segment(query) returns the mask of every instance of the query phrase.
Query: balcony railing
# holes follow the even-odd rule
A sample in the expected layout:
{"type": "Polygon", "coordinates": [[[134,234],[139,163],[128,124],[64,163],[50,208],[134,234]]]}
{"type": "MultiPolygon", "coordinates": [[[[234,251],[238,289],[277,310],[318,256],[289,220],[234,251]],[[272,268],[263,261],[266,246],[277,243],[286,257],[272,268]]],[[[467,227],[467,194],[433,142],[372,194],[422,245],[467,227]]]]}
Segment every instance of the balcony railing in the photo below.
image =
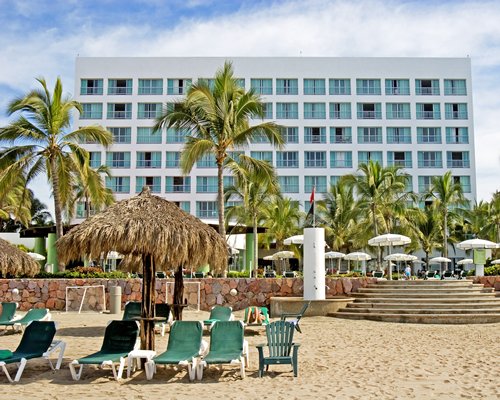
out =
{"type": "Polygon", "coordinates": [[[161,168],[161,161],[153,160],[141,160],[139,159],[138,158],[136,167],[139,168],[161,168]]]}
{"type": "Polygon", "coordinates": [[[179,184],[177,185],[170,185],[166,186],[166,192],[169,193],[190,193],[191,191],[191,186],[188,184],[179,184]]]}
{"type": "Polygon", "coordinates": [[[447,87],[449,88],[445,88],[444,94],[447,95],[466,95],[467,93],[466,88],[464,87],[461,88],[457,87],[456,88],[452,87],[451,88],[447,87]]]}
{"type": "Polygon", "coordinates": [[[420,160],[418,163],[418,167],[421,168],[442,168],[442,161],[440,160],[420,160]]]}
{"type": "Polygon", "coordinates": [[[110,86],[109,88],[108,86],[108,94],[111,95],[131,95],[132,93],[132,87],[114,87],[110,86]]]}
{"type": "Polygon", "coordinates": [[[409,95],[410,93],[409,88],[393,87],[386,87],[386,95],[409,95]]]}
{"type": "Polygon", "coordinates": [[[397,166],[405,168],[411,168],[412,166],[412,161],[410,160],[389,160],[388,163],[389,166],[397,166]]]}
{"type": "Polygon", "coordinates": [[[419,95],[439,95],[440,91],[439,92],[439,87],[416,87],[416,94],[419,95]]]}
{"type": "Polygon", "coordinates": [[[378,87],[357,87],[357,94],[360,95],[380,95],[381,93],[381,89],[378,87]]]}
{"type": "Polygon", "coordinates": [[[417,111],[417,119],[441,119],[441,116],[440,111],[417,111]]]}
{"type": "Polygon", "coordinates": [[[468,118],[468,114],[467,111],[449,111],[445,113],[445,118],[448,119],[466,119],[468,118]]]}
{"type": "Polygon", "coordinates": [[[102,95],[103,93],[103,88],[101,87],[89,87],[85,88],[86,87],[82,88],[80,94],[83,95],[102,95]]]}
{"type": "Polygon", "coordinates": [[[324,160],[306,160],[305,163],[305,167],[310,168],[325,168],[326,166],[326,161],[324,160]]]}
{"type": "Polygon", "coordinates": [[[299,163],[298,160],[278,160],[277,163],[277,167],[280,168],[297,168],[299,167],[299,163]]]}
{"type": "Polygon", "coordinates": [[[83,112],[80,118],[81,119],[102,119],[102,111],[93,111],[89,112],[83,112]]]}
{"type": "Polygon", "coordinates": [[[389,111],[391,112],[387,112],[387,119],[409,119],[411,118],[411,114],[410,111],[389,111]]]}
{"type": "Polygon", "coordinates": [[[324,111],[305,111],[304,114],[304,118],[307,119],[325,119],[326,117],[326,112],[324,111]]]}
{"type": "Polygon", "coordinates": [[[382,113],[379,111],[358,111],[357,116],[360,119],[381,119],[382,117],[382,113]]]}
{"type": "Polygon", "coordinates": [[[398,135],[391,134],[387,135],[387,143],[394,144],[410,144],[411,142],[411,135],[398,135]]]}
{"type": "Polygon", "coordinates": [[[351,119],[351,112],[349,111],[334,111],[330,113],[330,118],[333,119],[351,119]]]}
{"type": "Polygon", "coordinates": [[[450,168],[469,168],[470,166],[470,161],[468,160],[448,160],[447,163],[447,167],[450,168]]]}
{"type": "Polygon", "coordinates": [[[282,192],[287,193],[298,193],[299,191],[299,185],[297,184],[287,184],[289,185],[285,185],[281,186],[281,188],[282,192]]]}
{"type": "Polygon", "coordinates": [[[276,118],[279,119],[298,119],[298,111],[277,111],[276,118]]]}
{"type": "Polygon", "coordinates": [[[343,143],[352,143],[352,136],[344,135],[345,136],[336,135],[335,136],[331,136],[331,141],[334,143],[340,144],[343,143]]]}
{"type": "Polygon", "coordinates": [[[157,111],[139,111],[138,114],[138,118],[141,119],[154,119],[156,118],[161,114],[157,111]]]}
{"type": "Polygon", "coordinates": [[[352,166],[352,160],[332,160],[331,163],[331,168],[351,168],[352,166]]]}
{"type": "Polygon", "coordinates": [[[107,114],[107,118],[110,119],[131,119],[132,115],[132,112],[130,111],[109,111],[107,114]]]}

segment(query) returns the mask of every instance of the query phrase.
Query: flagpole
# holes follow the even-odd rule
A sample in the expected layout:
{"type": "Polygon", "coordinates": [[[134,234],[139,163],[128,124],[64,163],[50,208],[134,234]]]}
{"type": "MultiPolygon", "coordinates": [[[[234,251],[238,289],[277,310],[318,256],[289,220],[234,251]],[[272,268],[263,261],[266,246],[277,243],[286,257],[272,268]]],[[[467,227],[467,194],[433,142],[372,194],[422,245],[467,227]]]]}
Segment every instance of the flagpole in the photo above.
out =
{"type": "Polygon", "coordinates": [[[312,191],[311,198],[312,202],[313,214],[313,228],[315,228],[315,195],[315,186],[314,184],[312,191]]]}

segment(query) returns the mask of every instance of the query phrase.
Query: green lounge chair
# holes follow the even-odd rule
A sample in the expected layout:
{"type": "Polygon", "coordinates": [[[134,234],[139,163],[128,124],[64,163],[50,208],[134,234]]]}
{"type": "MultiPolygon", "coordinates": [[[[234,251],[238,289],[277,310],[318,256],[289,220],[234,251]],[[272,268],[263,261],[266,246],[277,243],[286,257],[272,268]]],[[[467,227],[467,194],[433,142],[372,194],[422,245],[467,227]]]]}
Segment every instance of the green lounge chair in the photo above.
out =
{"type": "Polygon", "coordinates": [[[14,318],[17,307],[17,303],[13,302],[2,302],[2,312],[0,316],[0,325],[2,325],[5,323],[11,322],[14,318]]]}
{"type": "Polygon", "coordinates": [[[234,320],[234,315],[232,312],[232,308],[227,306],[219,306],[217,305],[212,307],[209,318],[208,320],[203,321],[204,325],[210,330],[216,321],[230,321],[234,320]]]}
{"type": "Polygon", "coordinates": [[[130,301],[125,304],[122,320],[131,320],[136,319],[141,317],[141,302],[136,302],[130,301]]]}
{"type": "Polygon", "coordinates": [[[211,364],[236,364],[240,366],[240,374],[243,379],[245,376],[245,362],[244,325],[242,321],[216,321],[210,332],[210,348],[208,353],[198,365],[197,370],[198,379],[201,380],[203,375],[203,369],[211,364]]]}
{"type": "Polygon", "coordinates": [[[38,308],[36,309],[31,309],[21,318],[5,322],[0,323],[2,325],[5,327],[11,326],[14,331],[23,331],[26,326],[31,322],[36,321],[51,321],[51,315],[48,309],[42,308],[38,308]]]}
{"type": "Polygon", "coordinates": [[[137,339],[139,332],[139,326],[137,322],[128,320],[124,321],[119,321],[115,320],[110,322],[106,328],[102,346],[100,351],[79,359],[72,361],[69,366],[73,380],[79,380],[82,373],[83,365],[88,364],[96,364],[102,367],[109,365],[112,369],[113,375],[116,380],[121,379],[125,365],[125,360],[129,353],[136,347],[137,339]],[[115,365],[117,362],[119,366],[117,371],[115,365]]]}
{"type": "Polygon", "coordinates": [[[159,327],[161,336],[165,336],[166,327],[170,324],[172,320],[171,309],[170,305],[165,303],[158,303],[156,304],[155,305],[155,316],[158,318],[163,318],[164,320],[155,323],[155,327],[159,327]]]}
{"type": "Polygon", "coordinates": [[[196,321],[175,321],[171,327],[167,348],[167,350],[145,364],[146,376],[148,380],[152,379],[154,373],[158,364],[167,365],[186,365],[188,368],[189,379],[194,381],[196,369],[199,361],[200,354],[206,346],[202,346],[203,323],[196,321]]]}
{"type": "Polygon", "coordinates": [[[253,306],[245,308],[244,320],[245,326],[261,326],[269,324],[269,316],[267,307],[262,307],[253,306]],[[261,322],[256,322],[255,317],[256,314],[258,314],[260,318],[261,322]]]}
{"type": "Polygon", "coordinates": [[[295,326],[292,322],[284,321],[275,321],[266,326],[266,332],[268,343],[257,345],[257,347],[259,354],[259,377],[263,376],[265,365],[267,372],[269,365],[282,364],[292,364],[294,376],[297,377],[298,373],[298,350],[299,344],[293,342],[293,337],[295,326]],[[268,357],[264,357],[264,353],[263,348],[267,346],[270,353],[268,357]]]}
{"type": "Polygon", "coordinates": [[[56,324],[52,321],[33,321],[27,325],[20,343],[14,353],[7,350],[0,350],[0,366],[11,383],[19,381],[29,359],[44,358],[48,360],[51,369],[59,369],[61,365],[65,348],[65,343],[61,341],[53,341],[56,331],[56,324]],[[18,370],[13,380],[6,367],[9,364],[19,364],[18,370]],[[55,368],[49,357],[58,350],[59,354],[55,368]]]}
{"type": "Polygon", "coordinates": [[[310,301],[305,303],[304,303],[300,311],[296,313],[282,313],[280,317],[281,322],[282,321],[286,321],[288,317],[289,318],[293,318],[289,321],[293,324],[294,324],[295,328],[298,332],[302,333],[299,324],[300,319],[302,318],[305,312],[309,306],[311,302],[310,301]]]}

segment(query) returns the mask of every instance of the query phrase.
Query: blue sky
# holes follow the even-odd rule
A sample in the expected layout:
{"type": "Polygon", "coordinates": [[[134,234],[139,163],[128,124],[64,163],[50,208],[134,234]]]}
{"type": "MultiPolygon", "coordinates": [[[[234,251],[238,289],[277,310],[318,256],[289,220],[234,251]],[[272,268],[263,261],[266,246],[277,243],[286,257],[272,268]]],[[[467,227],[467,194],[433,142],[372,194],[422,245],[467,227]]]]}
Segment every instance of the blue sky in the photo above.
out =
{"type": "MultiPolygon", "coordinates": [[[[35,86],[34,77],[44,76],[51,86],[57,76],[61,76],[66,91],[74,93],[74,64],[76,56],[275,56],[374,56],[471,57],[472,62],[478,199],[489,200],[494,191],[500,189],[500,36],[500,1],[490,0],[459,1],[360,0],[139,0],[132,1],[101,0],[0,0],[0,126],[6,123],[5,107],[9,100],[35,86]]],[[[37,195],[49,205],[52,201],[46,181],[39,179],[33,187],[37,195]]]]}

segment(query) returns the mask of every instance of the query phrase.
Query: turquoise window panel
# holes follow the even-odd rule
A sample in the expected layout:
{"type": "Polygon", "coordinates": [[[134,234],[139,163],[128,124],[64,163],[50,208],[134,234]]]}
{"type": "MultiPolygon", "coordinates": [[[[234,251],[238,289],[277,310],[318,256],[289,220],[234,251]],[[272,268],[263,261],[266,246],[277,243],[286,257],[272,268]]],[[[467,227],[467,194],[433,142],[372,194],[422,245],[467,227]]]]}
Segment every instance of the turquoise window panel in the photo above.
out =
{"type": "Polygon", "coordinates": [[[358,127],[358,144],[366,144],[375,143],[382,144],[382,127],[358,127]]]}
{"type": "Polygon", "coordinates": [[[272,164],[273,162],[273,152],[271,151],[251,151],[250,156],[251,154],[251,157],[258,160],[270,162],[268,163],[272,164]]]}
{"type": "Polygon", "coordinates": [[[357,103],[357,118],[360,119],[381,119],[382,117],[381,107],[381,103],[357,103]]]}
{"type": "Polygon", "coordinates": [[[470,168],[470,163],[469,152],[467,151],[447,151],[447,167],[450,168],[470,168]]]}
{"type": "Polygon", "coordinates": [[[445,106],[445,118],[448,119],[455,119],[453,120],[462,119],[468,119],[467,104],[465,103],[446,103],[445,106]]]}
{"type": "Polygon", "coordinates": [[[106,152],[106,166],[110,168],[130,168],[131,164],[131,153],[129,152],[106,152]]]}
{"type": "Polygon", "coordinates": [[[352,160],[352,152],[350,151],[331,151],[330,154],[330,167],[333,168],[352,168],[353,165],[352,160]]]}
{"type": "Polygon", "coordinates": [[[313,186],[316,193],[326,193],[327,191],[327,177],[325,176],[305,176],[304,179],[304,189],[305,193],[312,193],[313,188],[313,186]]]}
{"type": "Polygon", "coordinates": [[[440,104],[438,103],[417,103],[416,106],[417,113],[416,115],[417,119],[441,119],[440,104]]]}
{"type": "Polygon", "coordinates": [[[329,103],[329,109],[330,119],[351,119],[352,114],[351,113],[351,103],[329,103]]]}
{"type": "Polygon", "coordinates": [[[304,164],[305,168],[326,168],[326,152],[324,151],[305,151],[304,154],[304,159],[305,157],[304,164]]]}
{"type": "Polygon", "coordinates": [[[179,168],[180,166],[180,162],[181,152],[175,151],[167,151],[166,154],[166,168],[179,168]]]}
{"type": "Polygon", "coordinates": [[[138,103],[138,119],[155,119],[161,116],[162,108],[162,104],[160,103],[138,103]]]}
{"type": "Polygon", "coordinates": [[[181,210],[186,211],[184,212],[190,213],[190,209],[191,209],[189,201],[181,201],[179,202],[175,202],[181,210]]]}
{"type": "Polygon", "coordinates": [[[299,177],[297,176],[279,176],[278,178],[278,182],[282,193],[299,193],[299,177]]]}
{"type": "Polygon", "coordinates": [[[469,139],[468,128],[466,127],[446,127],[446,143],[449,144],[467,144],[469,143],[469,139]]]}
{"type": "Polygon", "coordinates": [[[240,155],[244,155],[246,153],[243,151],[228,151],[227,153],[228,157],[232,158],[234,160],[239,161],[240,157],[240,155]]]}
{"type": "Polygon", "coordinates": [[[467,95],[466,83],[466,79],[445,79],[444,82],[444,94],[447,95],[458,95],[460,96],[467,95]]]}
{"type": "Polygon", "coordinates": [[[105,182],[106,188],[110,189],[112,192],[117,193],[130,193],[130,177],[105,177],[105,182]]]}
{"type": "Polygon", "coordinates": [[[385,82],[385,94],[388,95],[408,95],[410,94],[410,90],[409,81],[408,79],[386,79],[385,82]]]}
{"type": "Polygon", "coordinates": [[[341,178],[341,176],[330,176],[330,186],[332,187],[337,185],[341,178]]]}
{"type": "Polygon", "coordinates": [[[132,119],[132,103],[107,103],[107,119],[132,119]]]}
{"type": "Polygon", "coordinates": [[[410,107],[410,103],[387,103],[386,106],[386,118],[389,119],[410,119],[411,117],[410,107]]]}
{"type": "Polygon", "coordinates": [[[227,188],[234,186],[235,180],[234,176],[223,176],[223,184],[224,190],[227,190],[227,188]]]}
{"type": "Polygon", "coordinates": [[[299,152],[297,151],[277,151],[276,155],[277,159],[277,163],[276,164],[277,168],[298,168],[299,166],[299,152]]]}
{"type": "Polygon", "coordinates": [[[162,142],[162,135],[160,131],[155,130],[151,127],[138,127],[137,130],[137,143],[140,144],[161,144],[162,142]]]}
{"type": "Polygon", "coordinates": [[[132,93],[132,79],[109,79],[108,82],[108,95],[131,95],[132,93]]]}
{"type": "Polygon", "coordinates": [[[215,86],[215,79],[211,78],[198,78],[198,84],[203,84],[209,87],[210,90],[213,90],[215,86]]]}
{"type": "Polygon", "coordinates": [[[388,144],[411,144],[412,140],[411,135],[411,127],[388,127],[386,131],[387,137],[386,139],[388,144]]]}
{"type": "Polygon", "coordinates": [[[279,95],[298,95],[298,79],[286,79],[280,78],[282,79],[276,79],[276,94],[279,95]]]}
{"type": "Polygon", "coordinates": [[[326,107],[325,103],[304,103],[304,119],[325,119],[326,117],[326,107]]]}
{"type": "Polygon", "coordinates": [[[270,141],[268,137],[265,134],[261,133],[255,133],[251,136],[250,141],[252,143],[270,143],[270,141]]]}
{"type": "Polygon", "coordinates": [[[145,186],[149,187],[150,191],[153,193],[161,193],[161,177],[136,177],[136,193],[140,193],[145,186]]]}
{"type": "Polygon", "coordinates": [[[174,128],[168,128],[166,132],[166,143],[185,143],[186,141],[186,137],[187,137],[189,133],[187,130],[174,128]]]}
{"type": "Polygon", "coordinates": [[[418,161],[418,168],[442,168],[442,153],[439,151],[420,151],[417,153],[418,161]]]}
{"type": "Polygon", "coordinates": [[[101,159],[101,152],[89,152],[89,163],[90,167],[95,169],[99,168],[102,164],[101,159]]]}
{"type": "Polygon", "coordinates": [[[182,95],[186,94],[190,87],[192,83],[192,79],[168,79],[167,82],[167,94],[170,95],[182,95]]]}
{"type": "Polygon", "coordinates": [[[264,95],[271,95],[273,94],[273,90],[272,79],[256,79],[252,78],[250,81],[250,86],[257,94],[264,95]]]}
{"type": "Polygon", "coordinates": [[[350,79],[329,79],[329,94],[332,95],[350,95],[351,93],[351,84],[350,79]]]}
{"type": "Polygon", "coordinates": [[[203,156],[197,161],[197,168],[216,168],[217,166],[215,158],[216,157],[212,154],[207,154],[203,156]]]}
{"type": "Polygon", "coordinates": [[[276,103],[276,118],[279,119],[298,119],[298,103],[276,103]]]}
{"type": "Polygon", "coordinates": [[[390,166],[397,166],[405,168],[412,168],[412,162],[411,151],[390,151],[388,152],[387,153],[387,165],[390,166]]]}
{"type": "Polygon", "coordinates": [[[439,80],[437,79],[417,79],[415,83],[416,87],[416,94],[419,95],[440,95],[439,80]]]}
{"type": "Polygon", "coordinates": [[[325,79],[304,79],[304,95],[324,95],[326,94],[325,83],[325,79]]]}
{"type": "Polygon", "coordinates": [[[326,134],[326,128],[324,127],[305,127],[304,130],[304,143],[327,143],[326,134]]]}
{"type": "Polygon", "coordinates": [[[197,201],[196,204],[196,216],[199,218],[205,218],[214,219],[218,218],[218,209],[217,202],[215,201],[197,201]]]}
{"type": "Polygon", "coordinates": [[[139,79],[138,94],[141,95],[162,95],[163,93],[163,79],[139,79]]]}
{"type": "Polygon", "coordinates": [[[281,129],[281,133],[283,138],[286,143],[298,143],[299,141],[299,132],[298,127],[282,127],[281,129]]]}
{"type": "Polygon", "coordinates": [[[371,161],[376,162],[377,162],[382,165],[383,161],[383,155],[381,151],[359,151],[358,154],[358,166],[362,164],[362,163],[367,164],[371,161]]]}
{"type": "Polygon", "coordinates": [[[357,95],[381,95],[381,83],[380,79],[357,79],[356,82],[356,91],[357,95]]]}
{"type": "Polygon", "coordinates": [[[165,189],[166,193],[191,193],[191,177],[187,176],[166,176],[165,179],[165,189]]]}
{"type": "Polygon", "coordinates": [[[236,81],[236,85],[239,87],[244,89],[245,87],[245,79],[243,78],[236,78],[235,81],[236,81]]]}
{"type": "Polygon", "coordinates": [[[262,103],[263,109],[263,119],[273,119],[273,103],[267,102],[269,103],[262,103]]]}
{"type": "Polygon", "coordinates": [[[161,168],[161,151],[155,151],[153,152],[137,152],[136,168],[161,168]]]}
{"type": "Polygon", "coordinates": [[[442,142],[441,127],[417,127],[417,144],[441,144],[442,142]]]}
{"type": "Polygon", "coordinates": [[[353,143],[352,142],[352,131],[351,127],[330,127],[330,143],[343,144],[353,143]]]}
{"type": "Polygon", "coordinates": [[[471,181],[470,176],[453,176],[454,181],[455,183],[459,183],[462,188],[462,191],[465,193],[470,193],[472,192],[471,187],[471,181]]]}
{"type": "Polygon", "coordinates": [[[115,144],[130,144],[131,142],[131,128],[129,127],[108,127],[107,129],[113,136],[113,140],[115,144]]]}
{"type": "Polygon", "coordinates": [[[432,186],[432,180],[438,176],[418,176],[418,192],[420,193],[424,193],[429,192],[432,186]]]}
{"type": "Polygon", "coordinates": [[[103,115],[103,107],[102,103],[82,103],[82,112],[80,116],[80,119],[102,119],[103,115]]]}
{"type": "MultiPolygon", "coordinates": [[[[411,176],[406,176],[405,179],[405,192],[412,192],[413,190],[413,177],[411,176]]],[[[411,205],[410,206],[411,208],[411,205]]]]}
{"type": "Polygon", "coordinates": [[[103,93],[103,79],[81,79],[80,94],[83,95],[102,95],[103,93]]]}

